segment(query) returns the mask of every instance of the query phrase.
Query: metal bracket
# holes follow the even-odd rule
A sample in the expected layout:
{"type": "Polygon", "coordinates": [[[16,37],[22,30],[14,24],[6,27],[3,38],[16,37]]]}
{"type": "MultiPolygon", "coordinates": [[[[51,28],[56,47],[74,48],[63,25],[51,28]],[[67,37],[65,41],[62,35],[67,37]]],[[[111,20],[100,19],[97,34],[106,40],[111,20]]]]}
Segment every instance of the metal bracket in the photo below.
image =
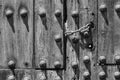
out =
{"type": "Polygon", "coordinates": [[[91,22],[82,27],[77,30],[73,31],[69,31],[65,32],[65,36],[69,36],[75,33],[79,32],[81,36],[81,46],[84,48],[92,50],[94,49],[92,37],[92,28],[94,28],[94,24],[95,23],[91,22]]]}

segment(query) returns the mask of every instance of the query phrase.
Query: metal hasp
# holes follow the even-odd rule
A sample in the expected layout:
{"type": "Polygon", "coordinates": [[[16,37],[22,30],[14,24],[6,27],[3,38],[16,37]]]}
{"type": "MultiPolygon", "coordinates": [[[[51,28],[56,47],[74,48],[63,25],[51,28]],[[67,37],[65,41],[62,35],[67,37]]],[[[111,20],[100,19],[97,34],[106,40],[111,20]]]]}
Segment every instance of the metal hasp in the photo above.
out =
{"type": "Polygon", "coordinates": [[[73,31],[69,31],[65,32],[65,35],[68,36],[73,34],[79,32],[81,36],[81,43],[80,43],[82,48],[88,49],[92,51],[93,49],[94,51],[94,47],[92,37],[92,28],[94,28],[94,24],[95,23],[91,22],[86,25],[82,27],[77,30],[73,31]]]}

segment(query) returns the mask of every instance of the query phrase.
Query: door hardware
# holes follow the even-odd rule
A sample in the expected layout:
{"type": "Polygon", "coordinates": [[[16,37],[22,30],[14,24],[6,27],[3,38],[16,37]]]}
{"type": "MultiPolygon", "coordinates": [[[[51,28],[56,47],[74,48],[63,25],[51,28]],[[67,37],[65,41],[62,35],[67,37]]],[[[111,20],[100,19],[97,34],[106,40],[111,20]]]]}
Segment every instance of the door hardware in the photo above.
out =
{"type": "Polygon", "coordinates": [[[88,25],[90,24],[88,24],[82,27],[77,30],[73,31],[69,31],[65,32],[65,36],[68,36],[78,32],[82,32],[84,30],[88,30],[89,26],[88,25]]]}
{"type": "Polygon", "coordinates": [[[94,28],[94,24],[95,23],[91,22],[82,27],[77,30],[73,31],[69,31],[65,32],[65,35],[68,36],[78,32],[80,32],[81,38],[81,43],[83,47],[88,49],[93,50],[94,48],[93,42],[92,39],[92,28],[94,28]]]}
{"type": "Polygon", "coordinates": [[[103,66],[115,66],[120,65],[120,56],[115,56],[114,61],[116,62],[114,63],[107,63],[106,60],[105,56],[100,56],[99,59],[98,65],[103,66]]]}
{"type": "Polygon", "coordinates": [[[57,69],[61,68],[61,63],[59,61],[55,61],[54,63],[54,67],[57,69]]]}
{"type": "Polygon", "coordinates": [[[90,73],[87,71],[86,70],[83,74],[83,76],[85,80],[90,79],[90,73]]]}
{"type": "Polygon", "coordinates": [[[80,72],[79,68],[78,63],[79,62],[73,61],[71,65],[73,69],[74,73],[74,75],[72,79],[73,80],[79,80],[79,70],[80,72]]]}
{"type": "Polygon", "coordinates": [[[41,60],[39,64],[40,68],[46,68],[47,65],[45,60],[41,60]]]}
{"type": "Polygon", "coordinates": [[[83,58],[83,62],[86,64],[89,64],[90,62],[90,58],[88,56],[84,56],[83,58]]]}
{"type": "Polygon", "coordinates": [[[61,17],[61,13],[62,14],[60,10],[59,9],[55,11],[55,16],[57,17],[61,17]]]}
{"type": "Polygon", "coordinates": [[[15,76],[11,74],[7,77],[7,80],[15,80],[15,76]]]}
{"type": "Polygon", "coordinates": [[[14,16],[13,18],[14,10],[12,7],[6,7],[5,10],[5,14],[9,23],[11,27],[13,32],[15,33],[14,22],[14,18],[13,20],[14,16]]]}
{"type": "Polygon", "coordinates": [[[108,21],[107,14],[107,8],[106,4],[101,4],[99,8],[100,11],[107,25],[108,25],[108,21]]]}
{"type": "Polygon", "coordinates": [[[14,76],[15,74],[15,70],[14,72],[16,65],[15,61],[11,60],[8,62],[8,67],[9,67],[13,74],[14,76]]]}
{"type": "Polygon", "coordinates": [[[101,79],[101,80],[106,78],[106,75],[104,71],[100,71],[102,72],[98,72],[100,73],[98,74],[100,79],[101,79]]]}
{"type": "Polygon", "coordinates": [[[12,70],[15,69],[15,65],[16,65],[14,61],[12,60],[11,59],[8,63],[8,67],[12,70]]]}
{"type": "Polygon", "coordinates": [[[22,7],[20,10],[20,14],[22,19],[23,19],[23,23],[24,23],[26,27],[28,32],[29,32],[28,19],[28,11],[26,7],[22,7]]]}
{"type": "Polygon", "coordinates": [[[117,80],[120,79],[120,72],[119,71],[115,71],[117,72],[114,72],[114,76],[116,80],[117,78],[117,80]]]}

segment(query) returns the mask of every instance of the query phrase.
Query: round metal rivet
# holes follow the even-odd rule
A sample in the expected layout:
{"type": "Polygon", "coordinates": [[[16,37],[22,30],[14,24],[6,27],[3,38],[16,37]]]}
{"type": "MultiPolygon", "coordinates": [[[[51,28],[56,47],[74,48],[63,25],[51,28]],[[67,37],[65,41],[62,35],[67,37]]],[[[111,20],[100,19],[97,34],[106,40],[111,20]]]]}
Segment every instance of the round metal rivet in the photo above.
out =
{"type": "Polygon", "coordinates": [[[107,8],[105,4],[101,4],[103,5],[100,5],[99,9],[102,13],[103,12],[107,10],[107,8]]]}
{"type": "Polygon", "coordinates": [[[72,17],[75,17],[73,18],[78,17],[79,13],[78,15],[78,11],[72,11],[72,17]]]}
{"type": "Polygon", "coordinates": [[[12,16],[13,14],[13,10],[9,8],[5,10],[5,12],[6,16],[12,16]]]}
{"type": "Polygon", "coordinates": [[[79,41],[79,36],[77,34],[76,36],[72,36],[71,39],[73,43],[78,43],[79,41]]]}
{"type": "Polygon", "coordinates": [[[31,80],[31,78],[26,76],[26,78],[25,76],[23,80],[31,80]]]}
{"type": "Polygon", "coordinates": [[[85,78],[89,78],[90,77],[90,73],[87,71],[86,70],[83,74],[84,79],[85,78]]]}
{"type": "Polygon", "coordinates": [[[61,79],[58,75],[57,77],[56,75],[55,80],[61,80],[61,79]]]}
{"type": "Polygon", "coordinates": [[[12,60],[11,59],[8,63],[8,67],[11,69],[14,69],[15,67],[15,62],[12,60]]]}
{"type": "Polygon", "coordinates": [[[120,72],[118,71],[117,70],[114,74],[114,76],[116,79],[120,79],[120,72]]]}
{"type": "Polygon", "coordinates": [[[7,80],[15,80],[15,76],[13,75],[9,75],[7,80]]]}
{"type": "Polygon", "coordinates": [[[41,68],[45,68],[46,66],[46,61],[45,60],[41,60],[39,64],[41,68]]]}
{"type": "Polygon", "coordinates": [[[90,61],[90,60],[89,56],[84,56],[83,59],[84,64],[85,63],[89,63],[90,61]]]}
{"type": "Polygon", "coordinates": [[[120,10],[120,4],[118,4],[115,6],[115,9],[118,13],[120,10]]]}
{"type": "Polygon", "coordinates": [[[20,15],[22,15],[22,16],[27,14],[28,12],[26,8],[22,8],[21,10],[20,8],[20,15]]]}
{"type": "Polygon", "coordinates": [[[120,63],[120,56],[115,56],[114,60],[115,60],[116,63],[120,63]]]}
{"type": "Polygon", "coordinates": [[[40,9],[40,14],[39,12],[40,17],[46,17],[46,13],[45,9],[40,9]]]}
{"type": "Polygon", "coordinates": [[[73,61],[71,65],[73,69],[74,68],[77,68],[78,67],[78,63],[75,61],[73,61]]]}
{"type": "Polygon", "coordinates": [[[99,78],[102,79],[104,79],[106,76],[105,72],[103,71],[102,70],[99,74],[99,78]]]}
{"type": "Polygon", "coordinates": [[[106,63],[106,59],[105,56],[100,56],[99,59],[100,64],[102,64],[106,63]]]}
{"type": "Polygon", "coordinates": [[[60,34],[58,34],[54,36],[56,42],[61,42],[62,39],[60,34]]]}
{"type": "Polygon", "coordinates": [[[61,15],[61,11],[60,10],[56,10],[55,13],[55,14],[56,17],[60,17],[61,15]]]}
{"type": "Polygon", "coordinates": [[[61,67],[61,63],[59,61],[55,61],[57,62],[54,62],[54,67],[56,68],[60,68],[61,67]]]}
{"type": "Polygon", "coordinates": [[[46,77],[45,76],[41,76],[40,79],[41,80],[46,80],[46,77]]]}
{"type": "Polygon", "coordinates": [[[89,37],[89,33],[87,31],[85,32],[84,33],[84,37],[87,37],[85,38],[89,37]]]}

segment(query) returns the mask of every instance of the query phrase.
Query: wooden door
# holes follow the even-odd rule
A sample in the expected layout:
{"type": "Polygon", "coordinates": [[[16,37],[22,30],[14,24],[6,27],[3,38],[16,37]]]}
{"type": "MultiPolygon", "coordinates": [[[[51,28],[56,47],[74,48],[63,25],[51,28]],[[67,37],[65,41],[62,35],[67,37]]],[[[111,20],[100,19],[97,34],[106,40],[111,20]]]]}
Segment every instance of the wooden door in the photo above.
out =
{"type": "Polygon", "coordinates": [[[120,0],[0,0],[0,80],[120,80],[120,58],[119,47],[120,49],[119,42],[119,37],[120,31],[119,33],[120,15],[120,0]],[[87,24],[87,30],[85,27],[83,30],[76,32],[80,29],[86,26],[87,24]],[[72,34],[67,34],[69,31],[72,34]],[[72,32],[76,31],[74,34],[72,32]]]}

